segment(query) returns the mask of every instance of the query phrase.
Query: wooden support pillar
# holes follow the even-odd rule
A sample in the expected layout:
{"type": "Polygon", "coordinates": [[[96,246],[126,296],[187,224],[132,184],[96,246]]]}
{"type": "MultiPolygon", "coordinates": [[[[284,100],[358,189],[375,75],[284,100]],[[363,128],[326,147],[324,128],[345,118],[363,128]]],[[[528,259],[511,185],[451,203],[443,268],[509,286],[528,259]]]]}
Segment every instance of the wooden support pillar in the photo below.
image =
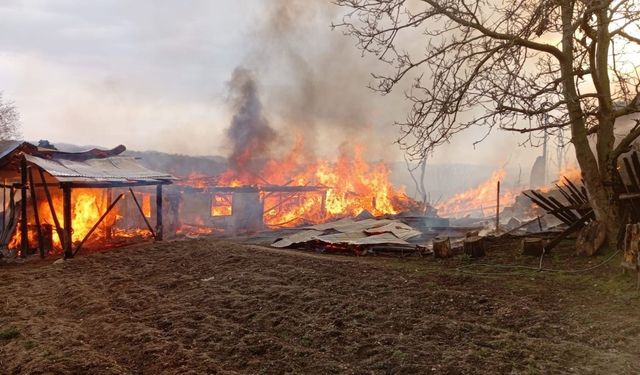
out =
{"type": "MultiPolygon", "coordinates": [[[[111,223],[108,222],[106,223],[105,232],[106,241],[111,242],[112,238],[112,228],[111,223]]],[[[111,203],[113,198],[113,193],[112,188],[108,188],[107,191],[107,203],[108,205],[110,201],[111,203]]]]}
{"type": "Polygon", "coordinates": [[[497,181],[497,191],[496,210],[496,232],[500,231],[499,230],[500,220],[499,215],[500,217],[500,181],[497,181]]]}
{"type": "Polygon", "coordinates": [[[6,189],[6,179],[3,184],[3,204],[2,221],[2,225],[3,231],[6,226],[6,212],[7,208],[6,201],[7,194],[6,189]]]}
{"type": "Polygon", "coordinates": [[[325,189],[324,191],[322,191],[321,209],[321,210],[323,217],[326,213],[326,203],[327,193],[325,189]]]}
{"type": "Polygon", "coordinates": [[[42,229],[39,217],[36,189],[34,182],[33,175],[30,167],[28,171],[31,197],[32,207],[33,207],[35,223],[38,237],[38,247],[41,259],[45,257],[45,248],[42,229]]]}
{"type": "Polygon", "coordinates": [[[162,184],[158,184],[156,188],[156,218],[157,216],[156,223],[156,241],[163,241],[163,229],[162,210],[163,212],[162,205],[162,184]]]}
{"type": "Polygon", "coordinates": [[[66,184],[62,185],[63,199],[63,204],[64,238],[63,242],[64,252],[64,259],[73,257],[72,244],[72,227],[71,196],[71,187],[66,184]]]}
{"type": "Polygon", "coordinates": [[[28,237],[28,223],[27,208],[28,210],[27,201],[27,162],[25,157],[23,156],[21,160],[21,222],[20,226],[21,234],[21,256],[26,257],[29,248],[28,237]]]}

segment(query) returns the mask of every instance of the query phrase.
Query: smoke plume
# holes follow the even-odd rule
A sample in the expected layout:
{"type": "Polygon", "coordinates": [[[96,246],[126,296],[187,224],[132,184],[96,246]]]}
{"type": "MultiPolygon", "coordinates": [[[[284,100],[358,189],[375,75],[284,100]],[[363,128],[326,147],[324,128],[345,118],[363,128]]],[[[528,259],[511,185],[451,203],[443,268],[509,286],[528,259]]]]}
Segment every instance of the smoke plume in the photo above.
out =
{"type": "Polygon", "coordinates": [[[263,113],[263,107],[259,97],[258,88],[254,77],[250,71],[239,66],[234,71],[228,86],[229,90],[229,97],[234,113],[230,126],[227,130],[226,134],[232,145],[232,150],[229,160],[229,167],[240,177],[247,178],[256,177],[264,166],[265,161],[269,158],[272,143],[276,138],[276,132],[269,124],[263,113]]]}

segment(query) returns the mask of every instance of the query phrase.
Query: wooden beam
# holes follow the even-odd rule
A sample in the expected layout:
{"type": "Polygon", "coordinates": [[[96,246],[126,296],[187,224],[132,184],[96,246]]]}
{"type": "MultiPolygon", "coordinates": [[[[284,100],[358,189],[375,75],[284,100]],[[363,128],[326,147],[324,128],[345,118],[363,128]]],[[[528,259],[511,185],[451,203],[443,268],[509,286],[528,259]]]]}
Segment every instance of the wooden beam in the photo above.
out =
{"type": "MultiPolygon", "coordinates": [[[[111,241],[112,237],[113,229],[110,223],[105,223],[107,224],[105,230],[105,237],[107,241],[111,241]]],[[[112,188],[108,188],[107,191],[107,202],[111,202],[113,198],[113,192],[112,188]]]]}
{"type": "Polygon", "coordinates": [[[499,217],[500,211],[500,181],[497,181],[497,191],[496,210],[496,232],[500,231],[499,230],[499,225],[500,221],[499,217]]]}
{"type": "Polygon", "coordinates": [[[34,216],[38,238],[38,247],[41,258],[44,258],[45,254],[43,236],[42,229],[40,223],[37,198],[36,189],[33,183],[33,174],[30,167],[28,173],[31,196],[31,200],[34,212],[34,216]]]}
{"type": "Polygon", "coordinates": [[[557,245],[565,238],[572,233],[578,230],[584,226],[586,220],[593,219],[595,218],[594,212],[590,209],[589,212],[581,217],[548,243],[545,247],[545,251],[549,251],[557,245]]]}
{"type": "Polygon", "coordinates": [[[156,241],[163,241],[163,204],[162,187],[161,183],[156,186],[156,214],[157,218],[156,223],[156,241]]]}
{"type": "Polygon", "coordinates": [[[64,233],[63,238],[64,258],[73,258],[72,243],[72,227],[71,196],[71,187],[66,184],[62,184],[63,198],[63,211],[64,233]]]}
{"type": "Polygon", "coordinates": [[[45,194],[50,210],[58,236],[64,249],[64,233],[59,221],[57,214],[55,210],[49,188],[47,183],[42,169],[38,168],[39,173],[45,193],[45,194]]]}
{"type": "Polygon", "coordinates": [[[118,195],[118,196],[110,205],[105,212],[93,226],[90,230],[81,241],[78,245],[73,253],[74,256],[79,252],[83,245],[95,230],[102,222],[115,206],[118,202],[124,195],[126,194],[122,193],[118,195]]]}
{"type": "Polygon", "coordinates": [[[20,227],[21,231],[21,256],[26,257],[28,250],[29,246],[28,239],[28,223],[27,208],[28,210],[27,201],[27,163],[26,158],[23,154],[21,161],[21,168],[20,166],[21,174],[21,223],[20,227]]]}
{"type": "Polygon", "coordinates": [[[148,229],[154,238],[155,239],[157,240],[157,235],[154,231],[152,227],[144,214],[144,212],[135,195],[135,194],[131,188],[129,188],[129,190],[134,201],[148,229]]]}

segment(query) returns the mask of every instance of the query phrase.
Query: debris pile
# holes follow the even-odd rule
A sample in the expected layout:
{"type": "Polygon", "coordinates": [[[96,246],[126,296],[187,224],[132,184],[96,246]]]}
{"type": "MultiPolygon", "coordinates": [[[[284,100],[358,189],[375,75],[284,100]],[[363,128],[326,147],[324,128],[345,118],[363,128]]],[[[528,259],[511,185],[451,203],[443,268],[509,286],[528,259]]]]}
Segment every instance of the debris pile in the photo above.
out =
{"type": "Polygon", "coordinates": [[[423,254],[426,248],[409,242],[409,240],[420,237],[423,233],[398,220],[384,219],[367,219],[356,221],[350,218],[346,218],[333,222],[325,223],[303,228],[300,231],[286,237],[276,239],[271,246],[278,248],[302,248],[322,251],[351,252],[357,255],[363,255],[367,253],[384,252],[416,252],[423,254]]]}

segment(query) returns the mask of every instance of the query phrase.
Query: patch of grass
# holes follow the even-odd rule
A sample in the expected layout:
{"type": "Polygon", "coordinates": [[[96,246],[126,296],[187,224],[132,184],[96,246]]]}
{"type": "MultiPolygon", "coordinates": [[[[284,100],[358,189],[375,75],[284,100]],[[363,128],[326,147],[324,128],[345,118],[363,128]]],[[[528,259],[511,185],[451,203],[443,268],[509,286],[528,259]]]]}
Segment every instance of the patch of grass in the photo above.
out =
{"type": "Polygon", "coordinates": [[[33,349],[36,345],[36,343],[34,341],[28,340],[24,343],[24,347],[26,350],[30,350],[33,349]]]}
{"type": "Polygon", "coordinates": [[[392,358],[399,362],[403,366],[406,362],[408,355],[407,353],[400,350],[394,350],[392,353],[392,358]]]}
{"type": "Polygon", "coordinates": [[[19,332],[17,328],[15,326],[11,326],[2,330],[0,330],[0,340],[10,340],[19,336],[19,332]]]}

